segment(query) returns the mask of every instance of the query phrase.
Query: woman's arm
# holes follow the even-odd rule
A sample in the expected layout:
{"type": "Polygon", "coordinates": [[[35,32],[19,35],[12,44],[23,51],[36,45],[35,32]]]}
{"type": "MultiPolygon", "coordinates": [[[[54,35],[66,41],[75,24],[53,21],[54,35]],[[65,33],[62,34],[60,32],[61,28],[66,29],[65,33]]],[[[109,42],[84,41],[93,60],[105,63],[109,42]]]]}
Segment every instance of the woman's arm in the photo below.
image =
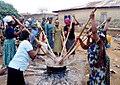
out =
{"type": "Polygon", "coordinates": [[[34,50],[28,51],[28,53],[30,56],[32,60],[34,60],[41,47],[41,44],[38,44],[38,46],[35,52],[34,50]]]}
{"type": "Polygon", "coordinates": [[[22,28],[26,27],[14,16],[11,17],[14,19],[21,27],[22,25],[22,28]]]}
{"type": "Polygon", "coordinates": [[[88,45],[90,45],[90,37],[92,36],[88,35],[87,44],[88,45]]]}
{"type": "Polygon", "coordinates": [[[64,35],[66,39],[68,33],[68,29],[65,25],[64,30],[64,35]]]}
{"type": "Polygon", "coordinates": [[[91,22],[92,26],[91,25],[92,29],[92,32],[94,40],[97,41],[99,40],[99,35],[98,37],[97,30],[95,24],[94,13],[91,13],[90,18],[91,18],[91,22]]]}
{"type": "Polygon", "coordinates": [[[33,50],[29,51],[28,52],[28,53],[30,56],[32,60],[34,60],[39,50],[39,49],[38,47],[36,51],[33,50]]]}
{"type": "Polygon", "coordinates": [[[22,30],[22,28],[20,28],[18,32],[14,31],[14,35],[17,36],[22,30]]]}
{"type": "Polygon", "coordinates": [[[75,21],[75,25],[79,25],[79,23],[77,19],[76,19],[74,15],[73,16],[73,17],[75,21]]]}
{"type": "Polygon", "coordinates": [[[81,47],[86,50],[88,47],[88,46],[84,44],[82,40],[79,38],[78,38],[80,42],[81,47]]]}
{"type": "Polygon", "coordinates": [[[103,31],[107,31],[108,29],[108,24],[111,20],[111,17],[109,17],[106,21],[103,31]]]}
{"type": "Polygon", "coordinates": [[[0,36],[1,40],[4,40],[5,38],[3,34],[3,30],[1,28],[0,30],[0,36]]]}
{"type": "Polygon", "coordinates": [[[11,17],[18,23],[18,25],[22,26],[19,30],[18,32],[14,32],[14,35],[18,35],[22,30],[25,26],[14,16],[11,17]]]}

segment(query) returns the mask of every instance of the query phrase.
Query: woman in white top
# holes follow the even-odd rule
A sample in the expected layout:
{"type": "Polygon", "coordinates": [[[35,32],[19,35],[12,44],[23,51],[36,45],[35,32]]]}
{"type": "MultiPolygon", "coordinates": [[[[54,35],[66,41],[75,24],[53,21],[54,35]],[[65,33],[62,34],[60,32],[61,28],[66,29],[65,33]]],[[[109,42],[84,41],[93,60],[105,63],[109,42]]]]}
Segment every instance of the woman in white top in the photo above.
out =
{"type": "Polygon", "coordinates": [[[29,64],[30,58],[33,59],[35,58],[38,52],[40,45],[38,45],[38,47],[36,51],[34,51],[32,46],[30,42],[29,41],[29,35],[28,31],[25,30],[21,32],[20,37],[20,38],[22,41],[19,46],[17,51],[14,57],[11,61],[8,66],[8,72],[7,85],[25,85],[25,83],[23,75],[23,71],[25,71],[25,70],[29,64]]]}

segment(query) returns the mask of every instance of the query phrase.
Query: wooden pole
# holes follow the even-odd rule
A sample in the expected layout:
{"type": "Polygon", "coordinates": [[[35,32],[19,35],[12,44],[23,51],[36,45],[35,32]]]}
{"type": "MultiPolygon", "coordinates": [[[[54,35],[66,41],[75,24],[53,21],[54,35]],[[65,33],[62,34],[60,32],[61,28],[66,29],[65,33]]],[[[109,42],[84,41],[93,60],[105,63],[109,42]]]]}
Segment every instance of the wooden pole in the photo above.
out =
{"type": "MultiPolygon", "coordinates": [[[[68,54],[64,56],[64,59],[62,59],[59,61],[59,64],[61,64],[65,58],[68,58],[74,50],[76,50],[78,47],[80,45],[77,42],[75,46],[68,54]],[[65,56],[67,56],[65,57],[65,56]]],[[[97,30],[99,27],[106,23],[107,20],[104,20],[104,22],[100,26],[97,26],[97,30]]],[[[86,37],[85,39],[83,39],[83,43],[88,38],[86,37]]],[[[91,25],[90,28],[87,30],[90,31],[91,28],[91,25]]],[[[89,34],[92,35],[92,32],[89,34]]],[[[87,36],[89,36],[87,35],[87,36]]]]}
{"type": "MultiPolygon", "coordinates": [[[[58,61],[52,56],[54,56],[53,53],[50,53],[49,50],[47,54],[41,47],[41,49],[43,52],[45,54],[49,57],[55,62],[58,61]]],[[[25,28],[25,30],[27,30],[28,31],[30,35],[33,35],[32,36],[38,45],[39,44],[40,44],[39,40],[32,34],[30,32],[29,30],[25,28]]],[[[45,48],[45,47],[44,46],[44,48],[45,48]]],[[[46,50],[47,50],[47,49],[46,48],[46,50]]]]}
{"type": "MultiPolygon", "coordinates": [[[[49,49],[52,53],[54,57],[56,57],[54,53],[53,52],[53,51],[48,42],[48,41],[47,37],[45,37],[46,41],[47,44],[49,49]]],[[[46,36],[44,31],[42,27],[41,28],[43,35],[46,36]]]]}
{"type": "MultiPolygon", "coordinates": [[[[30,35],[32,35],[32,36],[38,45],[40,43],[38,39],[33,35],[31,33],[28,29],[24,28],[25,26],[17,19],[13,16],[14,19],[26,30],[27,30],[30,35]]],[[[48,42],[48,41],[47,39],[47,44],[50,49],[51,53],[52,51],[52,56],[47,55],[49,56],[47,57],[49,57],[56,62],[56,59],[52,57],[55,57],[55,55],[52,50],[48,42]]],[[[47,53],[46,54],[42,48],[41,49],[46,55],[47,53]]],[[[45,35],[44,31],[42,31],[44,35],[45,35]]],[[[50,54],[51,54],[49,51],[47,52],[50,54]]],[[[43,30],[42,27],[41,29],[43,30]]]]}
{"type": "MultiPolygon", "coordinates": [[[[66,54],[59,62],[59,63],[63,61],[66,56],[67,58],[67,54],[70,52],[71,54],[70,50],[71,51],[73,47],[77,44],[78,40],[77,38],[75,41],[66,54]]],[[[78,36],[79,38],[81,36],[84,31],[90,20],[90,16],[89,18],[85,24],[82,30],[78,36]]],[[[95,13],[96,9],[96,8],[91,12],[95,13]]]]}
{"type": "Polygon", "coordinates": [[[62,49],[60,57],[62,57],[63,53],[65,49],[66,45],[70,32],[70,31],[72,27],[73,17],[70,24],[70,28],[68,30],[67,38],[66,38],[64,43],[63,44],[63,49],[62,49]]]}

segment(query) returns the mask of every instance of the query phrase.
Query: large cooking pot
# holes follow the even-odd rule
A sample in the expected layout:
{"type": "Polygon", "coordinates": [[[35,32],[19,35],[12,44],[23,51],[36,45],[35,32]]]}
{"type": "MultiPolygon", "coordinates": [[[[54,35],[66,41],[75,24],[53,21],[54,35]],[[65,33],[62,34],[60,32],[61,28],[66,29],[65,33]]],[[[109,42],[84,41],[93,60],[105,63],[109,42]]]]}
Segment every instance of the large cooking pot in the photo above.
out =
{"type": "Polygon", "coordinates": [[[65,74],[66,70],[66,66],[62,66],[64,67],[60,66],[60,68],[58,65],[57,67],[53,66],[55,67],[47,66],[47,71],[48,75],[55,74],[65,74]]]}

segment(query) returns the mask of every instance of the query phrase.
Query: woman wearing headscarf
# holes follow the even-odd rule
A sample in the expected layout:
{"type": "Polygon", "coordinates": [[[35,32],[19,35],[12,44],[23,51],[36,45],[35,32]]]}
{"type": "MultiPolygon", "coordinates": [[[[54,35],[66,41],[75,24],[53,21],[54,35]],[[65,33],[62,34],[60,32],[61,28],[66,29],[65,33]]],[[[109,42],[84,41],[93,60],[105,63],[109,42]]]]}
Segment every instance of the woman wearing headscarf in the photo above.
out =
{"type": "MultiPolygon", "coordinates": [[[[37,23],[33,23],[32,25],[31,32],[35,37],[37,37],[38,31],[37,23]]],[[[30,42],[31,42],[34,47],[35,45],[36,44],[34,39],[31,35],[30,38],[30,42]]]]}
{"type": "Polygon", "coordinates": [[[4,40],[3,49],[3,67],[6,66],[8,66],[9,62],[11,61],[14,56],[16,52],[16,48],[15,44],[14,37],[18,35],[21,31],[24,26],[13,16],[11,18],[11,16],[7,19],[6,23],[7,21],[6,31],[5,29],[6,39],[4,40]],[[18,32],[14,31],[14,29],[17,24],[21,25],[23,27],[21,28],[20,29],[18,32]],[[16,21],[16,23],[13,22],[16,21]]]}
{"type": "Polygon", "coordinates": [[[60,56],[61,50],[62,52],[63,43],[62,30],[62,29],[59,25],[59,21],[57,19],[55,22],[55,26],[53,30],[54,40],[54,45],[53,52],[58,56],[60,56]]]}
{"type": "MultiPolygon", "coordinates": [[[[75,41],[75,25],[79,25],[79,23],[76,19],[74,15],[73,17],[75,21],[76,22],[71,22],[72,21],[68,18],[67,17],[64,21],[66,25],[64,28],[64,34],[67,39],[67,37],[69,29],[71,30],[70,31],[66,45],[67,52],[69,50],[75,41]],[[70,27],[71,23],[72,23],[72,27],[71,25],[72,28],[70,28],[70,27]]],[[[73,56],[75,54],[75,50],[72,54],[73,56]]]]}
{"type": "Polygon", "coordinates": [[[48,42],[51,48],[53,49],[53,37],[52,36],[53,28],[56,26],[52,23],[53,17],[49,17],[48,19],[49,23],[47,24],[45,24],[45,33],[48,39],[48,42]]]}
{"type": "Polygon", "coordinates": [[[107,33],[110,20],[111,22],[111,17],[110,17],[106,19],[106,23],[99,27],[98,34],[101,35],[101,39],[102,38],[104,43],[105,43],[106,48],[109,48],[110,47],[110,43],[108,43],[107,38],[107,33]]]}
{"type": "MultiPolygon", "coordinates": [[[[111,20],[111,17],[110,17],[106,19],[106,23],[100,27],[100,28],[97,32],[99,36],[103,41],[106,48],[109,48],[110,47],[110,43],[108,43],[107,39],[107,35],[108,25],[111,20]]],[[[106,76],[106,85],[110,85],[110,59],[108,55],[106,53],[106,71],[107,69],[106,76]]]]}
{"type": "Polygon", "coordinates": [[[105,80],[106,74],[106,56],[104,43],[102,39],[101,39],[97,33],[97,30],[95,26],[94,14],[93,12],[90,16],[92,25],[92,30],[91,28],[92,32],[92,35],[90,36],[89,34],[86,46],[80,38],[79,39],[80,43],[82,48],[87,50],[88,52],[88,60],[90,68],[90,72],[89,77],[88,85],[106,85],[106,78],[105,80]],[[92,41],[93,42],[90,42],[90,38],[92,41]]]}

